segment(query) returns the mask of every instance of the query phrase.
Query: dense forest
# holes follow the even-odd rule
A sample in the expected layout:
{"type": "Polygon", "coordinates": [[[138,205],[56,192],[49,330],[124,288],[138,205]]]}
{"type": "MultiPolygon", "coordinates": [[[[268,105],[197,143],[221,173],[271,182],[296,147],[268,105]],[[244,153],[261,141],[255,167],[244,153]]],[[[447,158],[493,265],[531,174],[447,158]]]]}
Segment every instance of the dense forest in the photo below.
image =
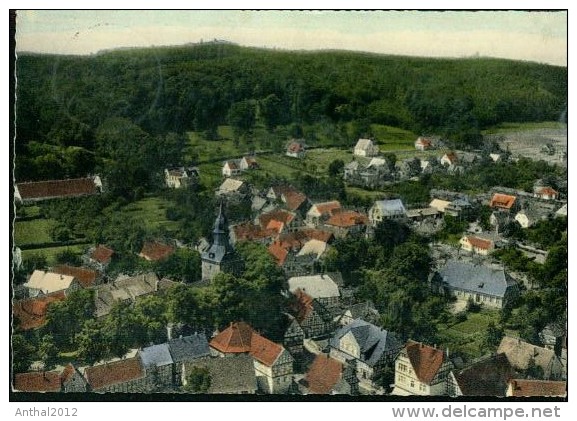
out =
{"type": "Polygon", "coordinates": [[[351,122],[362,127],[383,124],[411,130],[417,133],[436,133],[465,144],[479,143],[481,129],[503,122],[559,120],[567,104],[567,68],[526,62],[481,58],[459,59],[432,59],[333,51],[297,52],[257,49],[216,42],[188,46],[108,51],[89,56],[68,56],[19,54],[17,60],[17,102],[16,179],[20,181],[50,178],[80,176],[93,171],[125,175],[127,167],[150,171],[163,165],[179,163],[186,132],[195,131],[217,140],[217,125],[229,124],[238,136],[248,133],[258,123],[271,132],[278,128],[323,123],[336,127],[351,122]]]}

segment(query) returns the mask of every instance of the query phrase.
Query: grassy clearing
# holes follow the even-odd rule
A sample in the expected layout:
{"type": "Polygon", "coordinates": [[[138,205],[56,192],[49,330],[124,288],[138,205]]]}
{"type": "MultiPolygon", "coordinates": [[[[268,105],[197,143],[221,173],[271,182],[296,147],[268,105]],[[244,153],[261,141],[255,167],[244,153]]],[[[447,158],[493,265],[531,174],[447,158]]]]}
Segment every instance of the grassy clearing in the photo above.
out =
{"type": "Polygon", "coordinates": [[[545,122],[535,122],[513,123],[502,123],[498,125],[482,131],[482,134],[494,134],[516,132],[533,130],[538,129],[561,129],[566,128],[567,125],[564,123],[552,121],[545,122]]]}
{"type": "Polygon", "coordinates": [[[52,265],[56,264],[56,257],[61,251],[68,250],[76,254],[81,254],[88,248],[90,244],[86,243],[87,244],[82,244],[67,246],[50,247],[44,248],[34,249],[22,250],[22,257],[24,261],[34,255],[43,255],[47,260],[47,265],[52,265]]]}
{"type": "Polygon", "coordinates": [[[312,164],[316,165],[317,173],[327,175],[328,167],[334,160],[340,159],[346,164],[353,160],[352,150],[332,148],[333,149],[312,149],[308,150],[305,159],[309,166],[312,164]]]}
{"type": "Polygon", "coordinates": [[[14,225],[14,240],[16,245],[29,244],[37,244],[50,242],[52,241],[51,234],[51,230],[55,223],[55,221],[50,219],[34,219],[36,220],[22,221],[17,221],[14,225]]]}
{"type": "Polygon", "coordinates": [[[467,313],[467,320],[451,326],[443,325],[438,326],[438,335],[444,345],[453,351],[461,352],[470,358],[474,358],[478,357],[482,354],[481,347],[484,335],[490,322],[497,324],[499,319],[499,311],[494,309],[484,309],[477,313],[467,313]]]}
{"type": "Polygon", "coordinates": [[[399,128],[385,125],[372,124],[371,127],[377,141],[382,146],[393,145],[397,145],[406,147],[413,146],[418,136],[413,133],[413,132],[399,128]]]}
{"type": "Polygon", "coordinates": [[[177,224],[175,221],[171,221],[166,218],[166,209],[170,203],[170,202],[158,197],[149,197],[127,205],[123,210],[123,212],[128,212],[136,218],[143,219],[148,228],[153,229],[163,226],[168,231],[177,229],[177,224]]]}

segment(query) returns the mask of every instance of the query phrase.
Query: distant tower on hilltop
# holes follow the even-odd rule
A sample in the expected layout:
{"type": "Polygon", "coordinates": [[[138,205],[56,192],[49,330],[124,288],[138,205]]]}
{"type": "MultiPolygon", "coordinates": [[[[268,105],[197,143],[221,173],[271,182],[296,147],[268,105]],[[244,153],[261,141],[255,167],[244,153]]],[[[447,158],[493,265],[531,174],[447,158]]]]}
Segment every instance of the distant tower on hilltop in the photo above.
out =
{"type": "Polygon", "coordinates": [[[240,262],[238,257],[229,241],[229,229],[227,220],[224,211],[223,203],[221,200],[218,215],[215,221],[213,231],[213,240],[210,248],[201,254],[202,266],[202,280],[211,280],[220,272],[237,273],[240,266],[240,262]]]}

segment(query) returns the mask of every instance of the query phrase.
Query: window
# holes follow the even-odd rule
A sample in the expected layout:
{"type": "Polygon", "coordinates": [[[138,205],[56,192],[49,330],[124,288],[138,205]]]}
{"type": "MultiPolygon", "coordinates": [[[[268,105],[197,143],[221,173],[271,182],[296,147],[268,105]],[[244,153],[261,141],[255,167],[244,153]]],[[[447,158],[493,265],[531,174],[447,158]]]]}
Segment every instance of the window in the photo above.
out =
{"type": "Polygon", "coordinates": [[[398,366],[398,370],[401,372],[407,372],[407,368],[408,368],[405,364],[401,363],[399,363],[398,366]]]}
{"type": "Polygon", "coordinates": [[[413,388],[415,387],[415,382],[412,378],[410,382],[410,387],[413,388]]]}
{"type": "Polygon", "coordinates": [[[426,390],[426,386],[424,384],[420,383],[419,386],[419,391],[421,392],[425,392],[426,390]]]}

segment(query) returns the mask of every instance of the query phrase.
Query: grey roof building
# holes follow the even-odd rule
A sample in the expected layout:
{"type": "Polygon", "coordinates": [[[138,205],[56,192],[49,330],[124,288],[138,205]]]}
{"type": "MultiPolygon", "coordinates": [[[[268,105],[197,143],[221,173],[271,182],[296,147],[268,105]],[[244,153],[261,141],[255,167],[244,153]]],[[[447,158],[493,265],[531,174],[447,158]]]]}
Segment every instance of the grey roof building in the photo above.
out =
{"type": "Polygon", "coordinates": [[[406,210],[401,200],[399,199],[395,199],[391,200],[386,200],[376,201],[369,211],[369,218],[372,224],[375,225],[380,222],[387,219],[402,219],[406,218],[406,210]]]}
{"type": "Polygon", "coordinates": [[[356,319],[351,323],[337,330],[330,340],[331,357],[343,362],[355,360],[360,379],[372,378],[376,373],[375,371],[386,363],[393,361],[401,349],[403,348],[404,344],[394,333],[389,332],[361,319],[356,319]]]}
{"type": "Polygon", "coordinates": [[[205,334],[201,333],[194,333],[196,334],[175,339],[168,340],[168,346],[170,354],[175,364],[181,363],[199,358],[210,356],[210,351],[208,341],[205,334]]]}
{"type": "Polygon", "coordinates": [[[455,260],[450,260],[437,272],[437,276],[433,276],[433,281],[455,295],[457,299],[467,301],[470,297],[476,302],[492,307],[502,308],[506,303],[517,295],[518,291],[518,285],[505,271],[503,267],[499,266],[495,266],[479,265],[468,262],[455,260]]]}
{"type": "Polygon", "coordinates": [[[167,343],[157,345],[153,345],[142,349],[139,353],[142,363],[145,368],[154,367],[160,367],[173,364],[173,360],[171,355],[167,343]]]}
{"type": "Polygon", "coordinates": [[[203,368],[207,370],[210,378],[210,385],[207,394],[230,394],[255,393],[257,389],[257,382],[252,357],[247,354],[238,354],[236,355],[228,355],[224,357],[205,359],[201,359],[185,363],[183,373],[183,385],[187,384],[186,378],[194,367],[203,368]]]}

